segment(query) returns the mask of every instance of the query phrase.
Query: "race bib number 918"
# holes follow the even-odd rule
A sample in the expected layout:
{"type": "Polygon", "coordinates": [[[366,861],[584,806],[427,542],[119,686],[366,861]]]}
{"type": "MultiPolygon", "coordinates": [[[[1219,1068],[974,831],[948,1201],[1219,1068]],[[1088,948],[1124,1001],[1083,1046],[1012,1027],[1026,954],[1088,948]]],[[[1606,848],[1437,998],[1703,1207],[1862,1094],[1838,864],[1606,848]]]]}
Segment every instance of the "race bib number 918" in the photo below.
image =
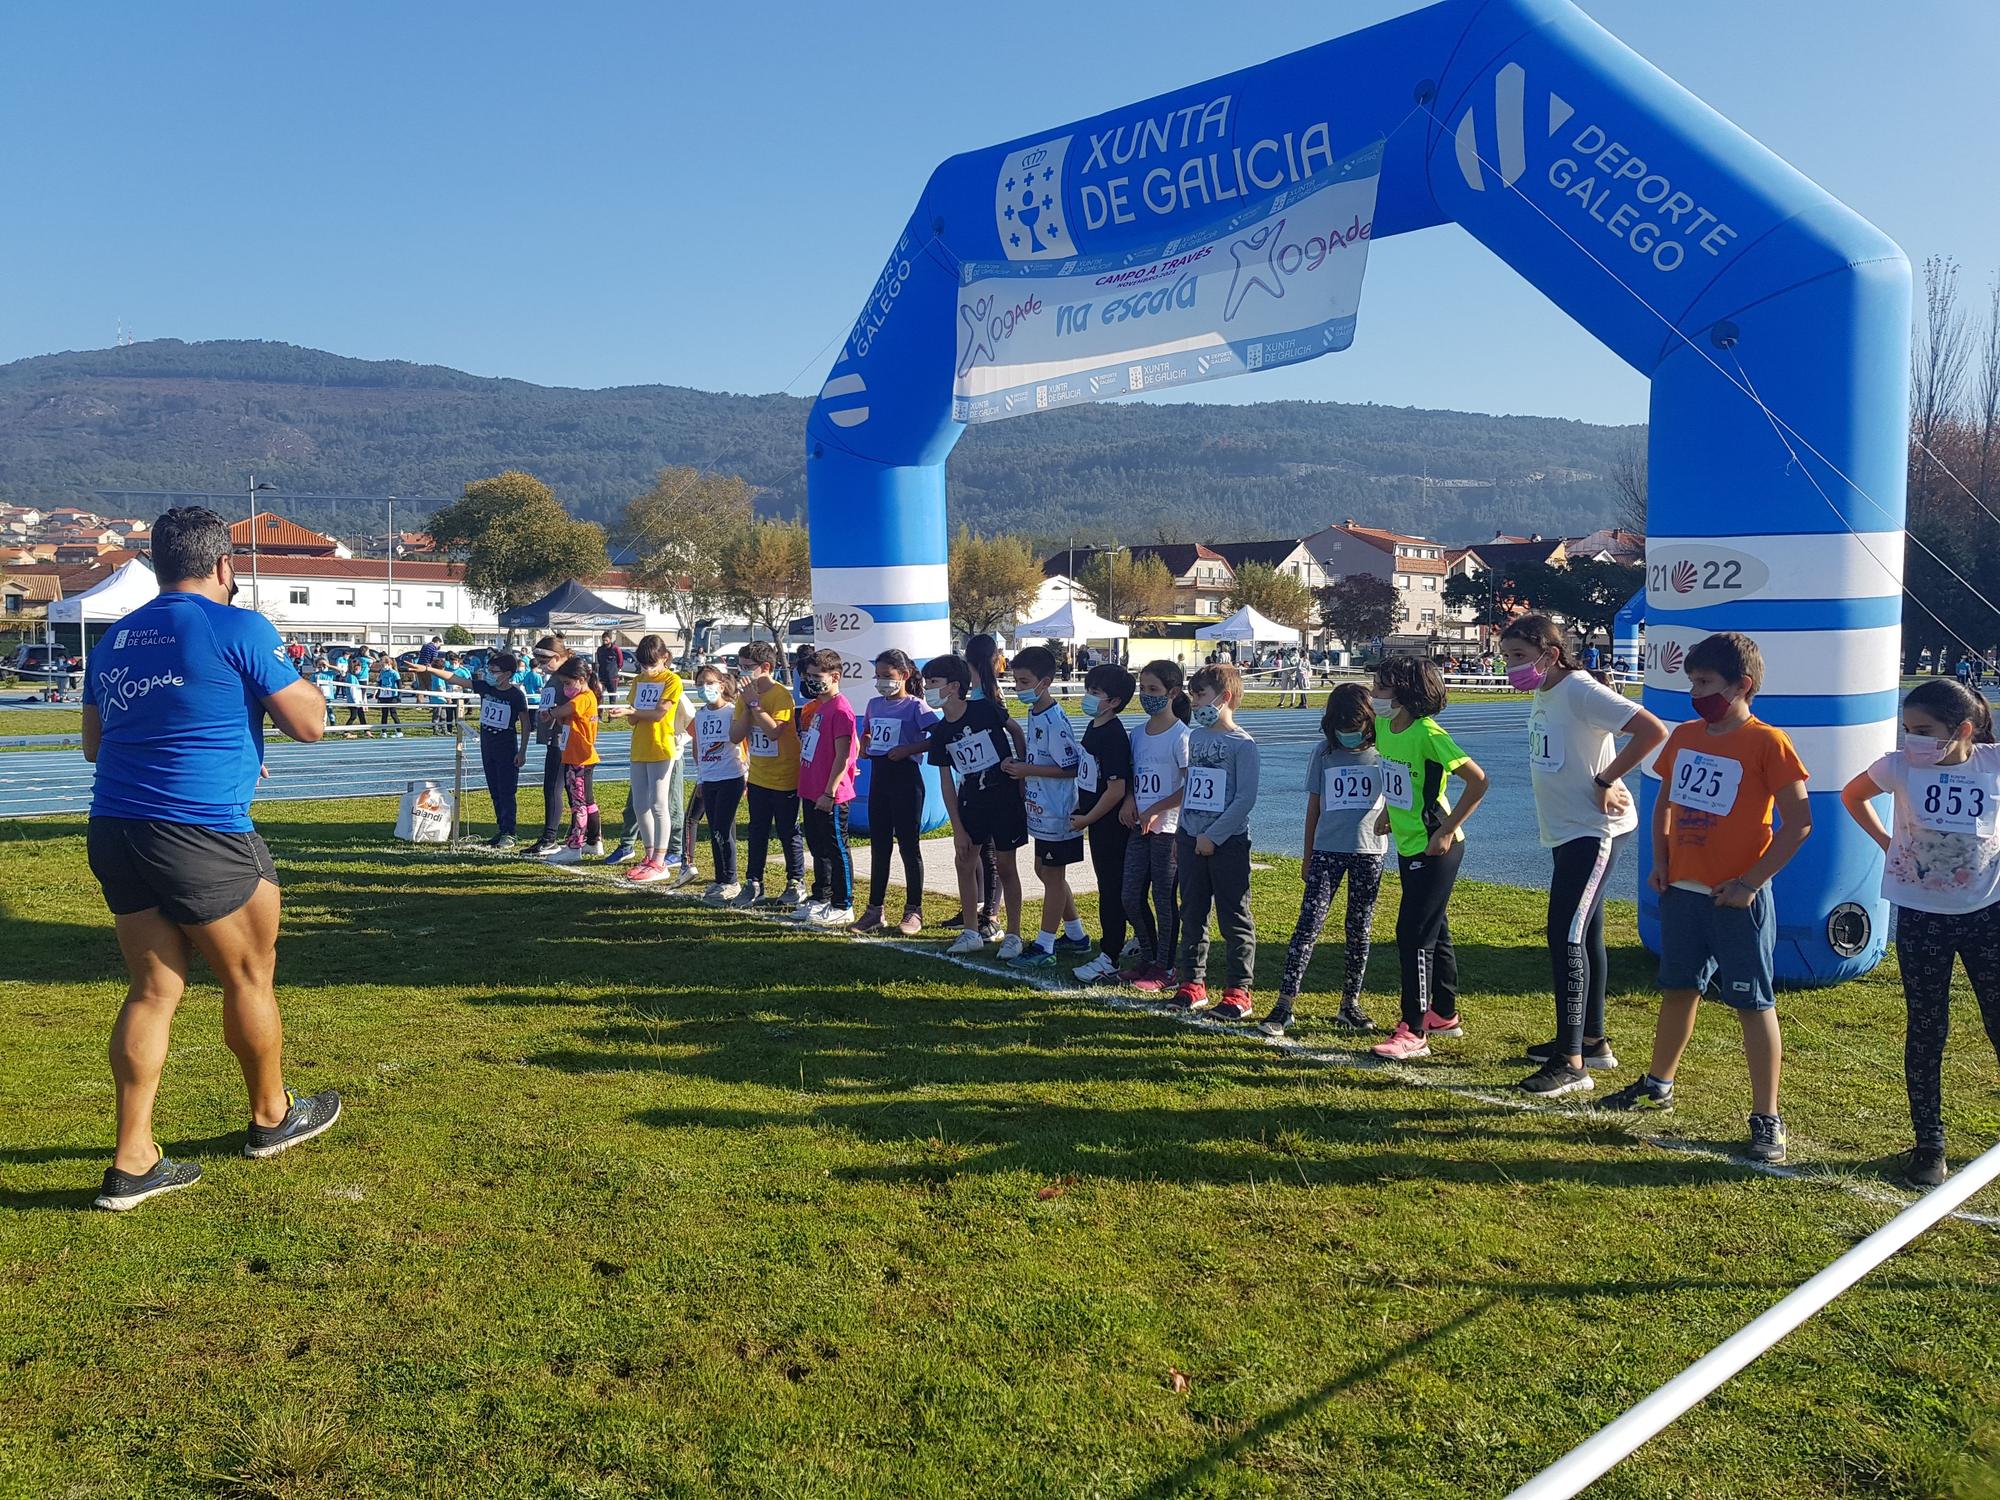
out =
{"type": "Polygon", "coordinates": [[[1409,812],[1414,806],[1413,782],[1409,767],[1397,761],[1384,761],[1382,765],[1384,797],[1389,806],[1409,812]]]}

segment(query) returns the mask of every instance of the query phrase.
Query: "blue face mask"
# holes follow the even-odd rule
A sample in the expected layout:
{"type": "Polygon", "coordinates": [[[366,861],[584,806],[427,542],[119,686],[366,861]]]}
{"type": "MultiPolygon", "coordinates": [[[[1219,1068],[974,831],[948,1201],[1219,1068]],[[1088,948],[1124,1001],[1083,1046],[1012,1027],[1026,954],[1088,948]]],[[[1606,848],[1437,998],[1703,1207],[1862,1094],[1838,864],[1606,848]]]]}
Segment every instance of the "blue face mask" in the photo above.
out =
{"type": "Polygon", "coordinates": [[[1143,709],[1149,716],[1156,715],[1167,709],[1171,701],[1168,695],[1158,694],[1140,693],[1140,701],[1143,709]]]}
{"type": "Polygon", "coordinates": [[[507,685],[507,680],[501,673],[488,671],[485,675],[489,684],[497,688],[507,685]]]}
{"type": "Polygon", "coordinates": [[[1194,707],[1191,712],[1191,722],[1195,727],[1210,728],[1218,722],[1221,710],[1219,705],[1207,704],[1194,707]]]}
{"type": "Polygon", "coordinates": [[[1040,689],[1017,689],[1014,696],[1022,704],[1031,706],[1040,700],[1042,694],[1040,689]]]}
{"type": "Polygon", "coordinates": [[[1103,704],[1100,696],[1093,693],[1087,693],[1080,699],[1080,706],[1085,715],[1093,718],[1101,711],[1103,704]]]}
{"type": "Polygon", "coordinates": [[[1354,731],[1336,731],[1336,739],[1341,746],[1348,749],[1359,749],[1365,741],[1366,736],[1364,731],[1356,730],[1354,731]]]}

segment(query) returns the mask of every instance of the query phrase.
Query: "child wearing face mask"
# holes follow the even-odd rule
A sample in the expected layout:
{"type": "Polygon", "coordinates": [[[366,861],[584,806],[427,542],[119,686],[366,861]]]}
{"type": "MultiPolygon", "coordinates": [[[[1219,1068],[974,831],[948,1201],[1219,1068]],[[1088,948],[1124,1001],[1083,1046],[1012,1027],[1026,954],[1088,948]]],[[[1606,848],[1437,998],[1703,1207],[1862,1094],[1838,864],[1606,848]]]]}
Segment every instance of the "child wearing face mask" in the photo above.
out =
{"type": "Polygon", "coordinates": [[[1176,835],[1188,761],[1189,706],[1180,665],[1161,658],[1142,667],[1137,680],[1141,708],[1148,717],[1129,733],[1134,776],[1119,817],[1130,831],[1121,894],[1123,908],[1132,930],[1137,952],[1119,977],[1136,989],[1154,994],[1172,984],[1178,948],[1179,899],[1176,835]]]}
{"type": "Polygon", "coordinates": [[[1398,855],[1401,892],[1396,933],[1401,972],[1401,1017],[1391,1036],[1371,1051],[1390,1060],[1406,1060],[1429,1055],[1431,1038],[1463,1035],[1458,1006],[1456,956],[1448,921],[1448,904],[1463,858],[1462,827],[1486,792],[1488,777],[1435,720],[1449,699],[1435,664],[1413,657],[1391,657],[1377,667],[1371,697],[1376,748],[1382,759],[1384,809],[1377,819],[1377,831],[1393,836],[1398,855]],[[1463,789],[1455,807],[1444,790],[1447,776],[1459,777],[1463,789]]]}
{"type": "Polygon", "coordinates": [[[600,811],[594,797],[594,771],[600,759],[596,746],[599,703],[594,672],[584,658],[572,656],[557,670],[554,679],[557,699],[555,744],[561,760],[563,783],[571,820],[567,842],[547,855],[551,864],[571,864],[603,854],[600,811]]]}
{"type": "Polygon", "coordinates": [[[1996,747],[1991,708],[1979,692],[1960,682],[1938,677],[1915,688],[1904,701],[1902,747],[1879,758],[1843,788],[1842,805],[1886,854],[1882,895],[1896,907],[1894,934],[1907,1010],[1905,1077],[1916,1144],[1899,1159],[1903,1178],[1915,1186],[1938,1186],[1947,1176],[1941,1097],[1941,1074],[1954,960],[1963,961],[1989,1039],[2000,1054],[2000,747],[1996,747]],[[1893,796],[1893,834],[1884,827],[1870,800],[1886,792],[1893,796]]]}
{"type": "Polygon", "coordinates": [[[1684,666],[1698,720],[1675,727],[1655,760],[1660,786],[1652,820],[1653,861],[1647,883],[1659,909],[1661,1006],[1648,1073],[1603,1101],[1605,1109],[1672,1109],[1675,1071],[1695,1026],[1699,1002],[1711,984],[1740,1023],[1752,1088],[1748,1154],[1759,1161],[1781,1162],[1788,1140],[1778,1109],[1782,1052],[1774,992],[1775,910],[1769,883],[1800,848],[1812,828],[1806,769],[1785,731],[1755,719],[1750,706],[1765,677],[1761,653],[1750,637],[1729,632],[1708,636],[1689,650],[1684,666]]]}
{"type": "Polygon", "coordinates": [[[1225,940],[1226,981],[1215,1015],[1238,1022],[1250,1018],[1256,944],[1250,901],[1250,841],[1248,821],[1258,793],[1259,761],[1256,741],[1235,723],[1233,715],[1243,696],[1242,676],[1235,665],[1217,664],[1197,670],[1189,684],[1192,726],[1176,841],[1182,891],[1180,960],[1175,1005],[1195,1011],[1210,1006],[1204,979],[1209,948],[1208,921],[1212,904],[1225,940]]]}
{"type": "Polygon", "coordinates": [[[1088,984],[1109,983],[1119,979],[1119,963],[1128,929],[1122,898],[1125,857],[1132,832],[1119,817],[1133,780],[1131,738],[1119,718],[1137,689],[1132,673],[1116,663],[1100,663],[1088,671],[1081,706],[1089,721],[1084,732],[1076,781],[1078,805],[1070,825],[1086,836],[1097,882],[1100,937],[1098,956],[1072,972],[1077,981],[1088,984]]]}
{"type": "Polygon", "coordinates": [[[697,790],[708,826],[714,878],[702,894],[709,901],[734,901],[738,896],[736,813],[744,792],[744,764],[735,735],[736,709],[731,679],[718,666],[702,666],[695,678],[696,705],[688,729],[694,748],[697,790]]]}
{"type": "Polygon", "coordinates": [[[1084,858],[1084,840],[1070,823],[1078,802],[1076,782],[1081,757],[1071,721],[1051,692],[1059,663],[1051,650],[1033,645],[1019,652],[1011,665],[1017,700],[1028,710],[1027,756],[1007,758],[1000,769],[1021,784],[1026,821],[1034,843],[1036,869],[1043,885],[1042,922],[1037,938],[1010,962],[1026,970],[1054,969],[1058,953],[1087,953],[1091,946],[1080,920],[1069,884],[1068,868],[1084,858]]]}
{"type": "Polygon", "coordinates": [[[871,763],[868,802],[871,848],[870,904],[855,924],[855,931],[874,931],[883,928],[892,850],[900,853],[905,879],[905,909],[897,929],[905,937],[918,936],[922,929],[923,865],[920,837],[924,787],[919,757],[927,747],[928,732],[937,715],[910,689],[916,666],[902,650],[889,649],[874,660],[875,695],[867,704],[858,729],[864,757],[871,763]]]}
{"type": "MultiPolygon", "coordinates": [[[[469,684],[480,700],[479,741],[483,772],[494,808],[497,831],[487,847],[504,851],[516,846],[518,780],[520,769],[524,763],[530,727],[527,696],[514,680],[520,661],[512,654],[501,650],[489,656],[484,671],[469,684]]],[[[411,668],[412,676],[448,678],[449,672],[416,662],[411,668]]]]}
{"type": "Polygon", "coordinates": [[[839,687],[844,667],[839,652],[823,648],[815,653],[800,677],[805,706],[801,713],[799,793],[805,820],[806,839],[813,856],[813,899],[801,913],[803,921],[815,926],[838,928],[853,924],[853,874],[847,838],[848,809],[853,799],[858,743],[856,716],[839,687]]]}
{"type": "Polygon", "coordinates": [[[1595,678],[1572,653],[1561,629],[1546,616],[1530,614],[1514,619],[1502,633],[1498,647],[1512,688],[1532,694],[1527,750],[1540,839],[1553,858],[1546,927],[1555,999],[1556,1034],[1552,1040],[1527,1048],[1527,1058],[1541,1066],[1518,1086],[1533,1095],[1547,1099],[1595,1089],[1589,1070],[1617,1068],[1604,1021],[1608,958],[1604,935],[1603,904],[1619,844],[1637,827],[1637,809],[1622,779],[1666,738],[1666,727],[1649,712],[1595,678]],[[1621,735],[1628,738],[1622,751],[1613,742],[1621,735]]]}
{"type": "Polygon", "coordinates": [[[1368,1032],[1374,1025],[1359,1003],[1372,943],[1372,926],[1387,843],[1377,824],[1383,805],[1380,757],[1374,747],[1374,718],[1365,687],[1346,682],[1329,693],[1321,722],[1322,741],[1313,750],[1307,768],[1304,837],[1304,888],[1298,920],[1288,949],[1278,1000],[1259,1028],[1267,1035],[1282,1036],[1293,1022],[1295,1006],[1319,936],[1343,879],[1347,884],[1343,990],[1336,1025],[1349,1031],[1368,1032]]]}

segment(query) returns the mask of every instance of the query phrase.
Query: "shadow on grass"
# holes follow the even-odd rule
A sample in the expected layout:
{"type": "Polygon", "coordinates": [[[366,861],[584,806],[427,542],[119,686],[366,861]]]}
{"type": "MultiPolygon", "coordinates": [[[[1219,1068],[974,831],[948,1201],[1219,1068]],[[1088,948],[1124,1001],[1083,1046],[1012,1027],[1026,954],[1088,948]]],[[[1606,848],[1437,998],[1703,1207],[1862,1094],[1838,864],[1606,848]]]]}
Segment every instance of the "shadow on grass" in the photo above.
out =
{"type": "Polygon", "coordinates": [[[1465,1327],[1502,1300],[1499,1296],[1487,1295],[1424,1334],[1408,1340],[1355,1367],[1311,1393],[1262,1418],[1175,1471],[1134,1492],[1135,1500],[1160,1500],[1190,1491],[1246,1450],[1288,1426],[1312,1415],[1337,1397],[1381,1375],[1465,1327]]]}

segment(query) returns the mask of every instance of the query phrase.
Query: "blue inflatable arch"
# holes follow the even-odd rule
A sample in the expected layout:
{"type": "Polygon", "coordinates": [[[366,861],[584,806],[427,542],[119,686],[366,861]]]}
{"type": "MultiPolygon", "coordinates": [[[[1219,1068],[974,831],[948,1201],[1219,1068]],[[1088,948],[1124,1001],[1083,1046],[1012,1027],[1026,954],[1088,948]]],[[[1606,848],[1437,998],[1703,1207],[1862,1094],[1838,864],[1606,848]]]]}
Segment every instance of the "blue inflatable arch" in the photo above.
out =
{"type": "MultiPolygon", "coordinates": [[[[1758,713],[1791,733],[1812,773],[1813,836],[1776,885],[1781,973],[1792,981],[1829,982],[1870,968],[1885,947],[1879,854],[1838,810],[1838,788],[1892,743],[1897,713],[1910,286],[1907,259],[1887,237],[1611,37],[1565,0],[1448,0],[1400,18],[1221,78],[945,161],[931,176],[807,420],[814,598],[824,636],[859,665],[892,644],[920,659],[948,649],[945,458],[964,426],[953,418],[956,297],[963,263],[1008,260],[1002,186],[1031,157],[1048,190],[1036,242],[1090,256],[1153,245],[1220,219],[1249,162],[1262,186],[1384,143],[1372,239],[1456,221],[1651,382],[1646,705],[1670,723],[1692,717],[1680,664],[1688,643],[1718,628],[1753,633],[1769,665],[1758,713]],[[1106,212],[1119,177],[1133,202],[1154,167],[1193,190],[1151,195],[1138,213],[1106,212]]],[[[1642,893],[1642,932],[1656,942],[1657,903],[1642,893]]]]}

